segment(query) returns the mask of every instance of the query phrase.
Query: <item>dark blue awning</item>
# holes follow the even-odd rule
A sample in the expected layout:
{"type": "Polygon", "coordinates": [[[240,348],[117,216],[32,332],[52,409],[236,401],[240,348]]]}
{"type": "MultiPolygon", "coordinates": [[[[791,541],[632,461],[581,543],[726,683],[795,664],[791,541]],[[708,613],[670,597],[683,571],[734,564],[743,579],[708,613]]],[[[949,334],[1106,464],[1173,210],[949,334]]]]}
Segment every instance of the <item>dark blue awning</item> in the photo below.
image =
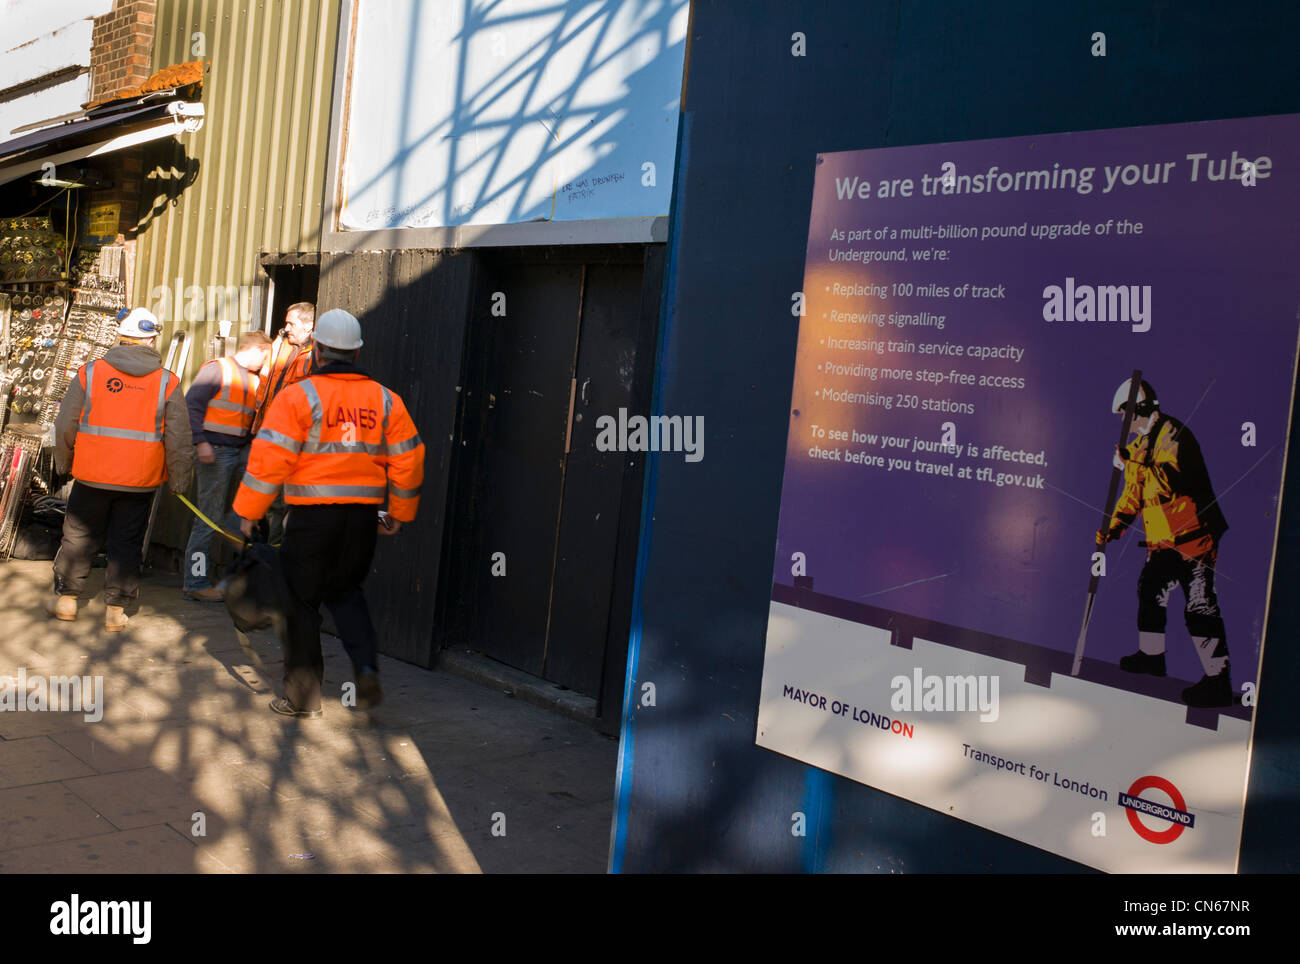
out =
{"type": "Polygon", "coordinates": [[[63,164],[176,134],[196,131],[202,126],[204,114],[202,103],[171,99],[161,103],[120,105],[88,112],[80,118],[25,134],[0,144],[0,185],[40,170],[45,163],[63,164]]]}

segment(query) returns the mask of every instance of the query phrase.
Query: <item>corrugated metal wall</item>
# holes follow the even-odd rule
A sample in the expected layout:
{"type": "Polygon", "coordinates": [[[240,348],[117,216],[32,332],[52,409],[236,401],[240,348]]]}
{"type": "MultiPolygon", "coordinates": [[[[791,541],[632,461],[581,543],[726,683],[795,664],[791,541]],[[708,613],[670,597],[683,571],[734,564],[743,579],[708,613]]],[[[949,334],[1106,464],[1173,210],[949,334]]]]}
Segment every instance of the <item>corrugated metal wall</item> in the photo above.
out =
{"type": "MultiPolygon", "coordinates": [[[[193,339],[189,362],[181,373],[186,386],[205,359],[205,346],[222,317],[236,321],[235,332],[263,324],[257,260],[260,253],[319,252],[340,0],[168,0],[158,4],[152,69],[197,59],[207,62],[202,98],[207,118],[200,132],[159,142],[147,157],[132,303],[153,307],[165,324],[164,353],[175,328],[188,329],[193,339]],[[222,311],[205,297],[211,286],[238,290],[252,317],[243,322],[240,312],[222,311]],[[171,289],[175,316],[164,314],[154,296],[162,286],[171,289]],[[206,293],[200,307],[186,296],[188,286],[198,286],[206,293]]],[[[176,548],[184,546],[192,519],[175,499],[162,499],[152,541],[176,548]]]]}
{"type": "MultiPolygon", "coordinates": [[[[202,95],[207,117],[203,130],[180,140],[185,156],[198,164],[191,184],[179,192],[173,204],[163,202],[167,176],[146,180],[145,208],[157,190],[160,211],[139,235],[134,300],[143,304],[159,286],[202,286],[256,286],[259,252],[319,252],[339,0],[265,0],[255,3],[226,0],[169,0],[158,5],[153,60],[154,69],[199,58],[209,64],[202,95]]],[[[191,357],[187,379],[202,361],[200,345],[216,331],[216,315],[178,324],[193,329],[196,357],[191,357]]],[[[165,142],[170,156],[178,156],[173,142],[165,142]]]]}

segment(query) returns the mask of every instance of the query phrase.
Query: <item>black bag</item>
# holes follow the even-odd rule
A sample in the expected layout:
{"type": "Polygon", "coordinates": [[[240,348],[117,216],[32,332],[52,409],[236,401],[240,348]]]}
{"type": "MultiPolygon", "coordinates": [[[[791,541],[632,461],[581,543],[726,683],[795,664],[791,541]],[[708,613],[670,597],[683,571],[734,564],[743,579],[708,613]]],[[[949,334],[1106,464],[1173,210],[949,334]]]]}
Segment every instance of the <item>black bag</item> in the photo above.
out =
{"type": "Polygon", "coordinates": [[[16,560],[51,560],[55,558],[61,542],[66,503],[62,500],[47,496],[39,496],[22,510],[10,557],[16,560]]]}
{"type": "Polygon", "coordinates": [[[20,528],[16,535],[11,555],[14,560],[53,560],[61,543],[62,530],[39,522],[31,522],[20,528]]]}
{"type": "Polygon", "coordinates": [[[225,603],[236,628],[244,633],[282,625],[285,611],[285,592],[279,550],[261,541],[247,541],[233,565],[232,574],[226,586],[225,603]]]}

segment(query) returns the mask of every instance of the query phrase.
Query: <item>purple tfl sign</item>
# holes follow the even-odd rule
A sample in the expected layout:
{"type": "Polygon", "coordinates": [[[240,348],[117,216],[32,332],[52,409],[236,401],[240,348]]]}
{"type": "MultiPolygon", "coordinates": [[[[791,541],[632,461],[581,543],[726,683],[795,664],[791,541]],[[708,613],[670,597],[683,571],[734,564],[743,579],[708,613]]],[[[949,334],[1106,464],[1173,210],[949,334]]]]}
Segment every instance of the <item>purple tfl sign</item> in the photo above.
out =
{"type": "Polygon", "coordinates": [[[761,745],[1091,865],[1114,870],[1234,870],[1296,369],[1300,287],[1300,116],[1282,116],[817,155],[794,380],[758,735],[761,745]],[[1144,779],[1152,805],[1139,813],[1120,803],[1119,792],[1144,779]],[[1169,813],[1197,813],[1183,834],[1163,834],[1169,813]]]}

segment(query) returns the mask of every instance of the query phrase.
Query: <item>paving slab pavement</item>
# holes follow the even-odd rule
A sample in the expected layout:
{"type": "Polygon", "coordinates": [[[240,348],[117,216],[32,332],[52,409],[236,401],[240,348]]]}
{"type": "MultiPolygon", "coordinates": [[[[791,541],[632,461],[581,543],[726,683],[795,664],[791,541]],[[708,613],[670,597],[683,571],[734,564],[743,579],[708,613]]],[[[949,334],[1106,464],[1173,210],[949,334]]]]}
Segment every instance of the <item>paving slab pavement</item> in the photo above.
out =
{"type": "Polygon", "coordinates": [[[183,600],[179,576],[151,575],[144,580],[138,612],[120,635],[103,632],[102,570],[94,570],[75,623],[52,620],[41,607],[51,586],[51,563],[11,561],[0,565],[0,686],[13,695],[25,675],[31,701],[51,677],[101,678],[103,699],[79,712],[0,708],[0,873],[340,873],[473,872],[604,873],[609,843],[617,744],[588,726],[454,675],[380,657],[385,702],[368,714],[343,707],[339,694],[351,671],[339,640],[325,636],[325,718],[315,721],[284,719],[267,708],[282,667],[278,641],[270,632],[252,635],[253,660],[241,647],[223,606],[183,600]]]}

